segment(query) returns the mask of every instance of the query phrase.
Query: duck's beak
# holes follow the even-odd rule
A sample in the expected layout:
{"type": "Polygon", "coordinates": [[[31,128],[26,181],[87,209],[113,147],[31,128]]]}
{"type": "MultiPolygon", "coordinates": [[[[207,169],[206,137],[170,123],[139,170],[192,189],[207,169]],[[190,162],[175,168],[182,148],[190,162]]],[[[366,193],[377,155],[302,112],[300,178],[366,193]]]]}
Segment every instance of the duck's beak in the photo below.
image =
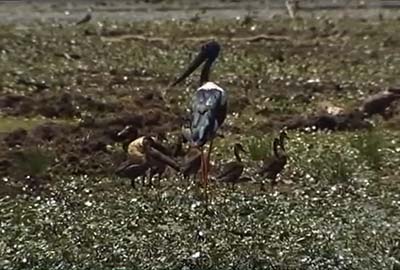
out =
{"type": "Polygon", "coordinates": [[[128,132],[130,128],[130,126],[126,126],[124,129],[117,133],[117,137],[121,137],[125,135],[127,132],[128,134],[128,132]]]}
{"type": "Polygon", "coordinates": [[[290,138],[287,134],[286,132],[285,134],[285,138],[289,140],[290,138]]]}
{"type": "Polygon", "coordinates": [[[202,51],[201,51],[185,71],[175,82],[170,85],[170,87],[172,87],[183,81],[186,78],[192,73],[207,59],[207,54],[202,51]]]}
{"type": "Polygon", "coordinates": [[[282,129],[280,132],[280,136],[282,136],[284,138],[289,139],[289,137],[286,131],[286,128],[282,129]]]}
{"type": "Polygon", "coordinates": [[[239,150],[242,151],[242,152],[247,154],[249,152],[243,148],[245,147],[243,147],[240,143],[239,148],[239,150]]]}

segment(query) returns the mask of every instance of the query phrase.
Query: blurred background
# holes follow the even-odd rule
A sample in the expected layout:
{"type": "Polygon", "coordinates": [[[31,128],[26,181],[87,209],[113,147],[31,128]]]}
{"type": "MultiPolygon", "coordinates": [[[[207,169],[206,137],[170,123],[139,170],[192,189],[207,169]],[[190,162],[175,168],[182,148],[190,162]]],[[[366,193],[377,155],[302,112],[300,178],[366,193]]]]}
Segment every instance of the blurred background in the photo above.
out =
{"type": "Polygon", "coordinates": [[[46,21],[72,21],[80,18],[86,14],[89,7],[97,15],[93,18],[98,20],[135,21],[172,18],[181,19],[190,19],[202,12],[202,18],[234,18],[250,12],[252,16],[262,19],[269,19],[279,16],[289,16],[288,5],[292,5],[297,16],[319,16],[323,15],[334,16],[345,16],[367,18],[392,17],[400,17],[398,10],[400,6],[400,1],[392,0],[352,0],[292,0],[286,1],[280,0],[247,1],[231,0],[213,1],[207,0],[203,1],[193,0],[180,1],[176,0],[120,1],[101,0],[61,1],[28,1],[6,0],[0,2],[0,21],[9,22],[27,23],[33,20],[46,21]]]}

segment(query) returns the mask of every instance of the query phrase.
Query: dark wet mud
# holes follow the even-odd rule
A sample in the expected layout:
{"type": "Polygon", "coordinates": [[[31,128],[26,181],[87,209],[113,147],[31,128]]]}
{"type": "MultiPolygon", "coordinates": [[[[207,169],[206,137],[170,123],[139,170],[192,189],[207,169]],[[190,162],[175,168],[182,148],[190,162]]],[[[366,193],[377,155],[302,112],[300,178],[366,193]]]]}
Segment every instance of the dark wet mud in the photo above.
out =
{"type": "MultiPolygon", "coordinates": [[[[178,116],[159,109],[150,109],[114,117],[93,119],[89,118],[82,119],[79,123],[55,123],[50,121],[35,126],[30,129],[18,128],[10,132],[5,132],[0,135],[1,142],[0,147],[0,168],[2,177],[24,179],[28,176],[32,177],[31,172],[21,169],[25,166],[35,166],[32,156],[43,155],[44,166],[37,178],[50,180],[52,175],[85,175],[112,176],[117,166],[126,157],[122,149],[123,139],[118,138],[117,133],[127,125],[132,125],[138,129],[138,135],[166,133],[181,128],[178,116]],[[19,159],[22,155],[23,159],[19,159]]],[[[51,111],[52,117],[58,117],[63,110],[62,105],[51,111]]],[[[135,138],[126,138],[130,141],[135,138]]]]}

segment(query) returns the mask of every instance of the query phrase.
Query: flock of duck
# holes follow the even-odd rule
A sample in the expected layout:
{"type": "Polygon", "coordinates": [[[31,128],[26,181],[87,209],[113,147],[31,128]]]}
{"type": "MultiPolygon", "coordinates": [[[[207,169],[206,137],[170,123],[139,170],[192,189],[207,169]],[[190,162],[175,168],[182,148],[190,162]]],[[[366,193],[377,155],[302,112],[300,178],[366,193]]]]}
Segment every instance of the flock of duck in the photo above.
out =
{"type": "MultiPolygon", "coordinates": [[[[213,148],[213,141],[225,119],[227,114],[228,96],[225,90],[208,79],[212,65],[220,53],[220,45],[215,41],[210,41],[203,45],[198,55],[187,68],[165,91],[183,81],[203,63],[200,78],[200,87],[194,92],[190,106],[190,127],[183,130],[182,134],[178,137],[176,145],[172,148],[163,145],[161,137],[143,136],[135,139],[125,146],[128,158],[116,170],[116,174],[121,177],[127,177],[131,179],[132,186],[135,187],[135,179],[141,177],[144,185],[146,176],[149,173],[149,184],[152,184],[152,179],[156,174],[160,179],[168,166],[180,173],[186,178],[196,175],[201,171],[201,184],[206,188],[209,181],[210,159],[213,148]],[[189,144],[189,150],[185,153],[182,146],[183,142],[189,144]],[[209,144],[207,153],[203,150],[207,143],[209,144]]],[[[283,169],[287,161],[287,157],[283,141],[288,138],[285,130],[281,130],[279,137],[273,140],[273,155],[265,157],[263,165],[258,171],[259,175],[271,179],[274,184],[276,177],[283,169]]],[[[232,183],[233,187],[236,183],[251,180],[251,178],[242,176],[245,166],[240,156],[240,152],[247,152],[241,144],[236,143],[233,148],[235,160],[224,165],[220,173],[216,175],[216,181],[232,183]]],[[[128,134],[134,127],[128,126],[117,135],[121,136],[128,134]]]]}
{"type": "MultiPolygon", "coordinates": [[[[194,177],[199,173],[201,166],[201,157],[202,153],[200,149],[194,147],[190,147],[185,150],[183,146],[187,141],[184,135],[177,136],[176,142],[168,144],[164,142],[165,138],[161,136],[156,137],[152,136],[142,136],[131,141],[122,147],[127,151],[127,159],[119,165],[115,172],[120,177],[130,178],[132,187],[136,188],[136,180],[141,177],[143,186],[146,185],[146,177],[149,185],[153,184],[153,178],[156,176],[159,182],[164,175],[171,169],[182,176],[187,180],[194,177]]],[[[278,174],[282,172],[287,162],[287,156],[285,148],[285,141],[288,137],[285,130],[281,130],[278,136],[273,140],[272,147],[272,153],[266,155],[263,159],[262,165],[255,171],[258,176],[269,179],[272,185],[276,184],[278,174]]],[[[246,165],[242,160],[241,153],[248,153],[240,142],[233,145],[233,152],[235,159],[222,165],[220,170],[215,175],[215,181],[218,182],[231,184],[233,190],[236,184],[253,180],[252,177],[242,176],[246,165]]],[[[129,134],[136,129],[132,126],[127,126],[117,135],[122,137],[129,138],[129,134]]],[[[262,190],[264,187],[264,181],[260,182],[262,190]]]]}

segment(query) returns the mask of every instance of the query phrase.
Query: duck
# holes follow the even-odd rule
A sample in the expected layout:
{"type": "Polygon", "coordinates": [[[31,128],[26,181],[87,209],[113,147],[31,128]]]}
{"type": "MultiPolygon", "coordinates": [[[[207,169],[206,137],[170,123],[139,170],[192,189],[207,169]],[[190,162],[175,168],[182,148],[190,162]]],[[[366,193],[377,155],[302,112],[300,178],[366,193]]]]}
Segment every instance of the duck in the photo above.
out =
{"type": "Polygon", "coordinates": [[[235,143],[233,149],[234,155],[236,160],[225,164],[222,170],[216,177],[216,181],[221,182],[231,183],[232,185],[232,189],[234,189],[235,185],[236,184],[240,182],[244,179],[248,180],[247,176],[246,178],[241,178],[241,176],[243,172],[245,166],[240,156],[239,152],[248,153],[240,143],[235,143]]]}
{"type": "MultiPolygon", "coordinates": [[[[284,168],[287,163],[287,156],[285,146],[285,141],[288,137],[286,131],[282,130],[280,133],[279,137],[273,139],[273,152],[272,156],[265,158],[262,166],[258,173],[260,176],[265,177],[271,180],[271,184],[274,185],[277,183],[276,180],[278,174],[282,172],[284,168]]],[[[264,187],[263,182],[261,188],[262,190],[264,187]]]]}
{"type": "MultiPolygon", "coordinates": [[[[174,164],[169,166],[173,168],[173,169],[177,171],[181,171],[181,167],[177,162],[176,164],[175,159],[179,158],[179,157],[183,156],[183,140],[182,136],[178,135],[175,142],[171,145],[167,146],[165,146],[161,144],[156,141],[153,143],[155,143],[154,147],[162,153],[168,157],[174,160],[174,164]]],[[[167,163],[162,162],[164,163],[159,163],[155,166],[152,166],[150,169],[149,178],[149,182],[152,183],[152,179],[157,175],[158,181],[159,183],[168,166],[167,163]]]]}
{"type": "Polygon", "coordinates": [[[197,174],[200,169],[201,165],[201,154],[202,154],[200,150],[196,148],[191,148],[188,152],[184,157],[181,166],[181,171],[185,179],[189,179],[192,176],[198,175],[197,174]]]}
{"type": "Polygon", "coordinates": [[[131,185],[133,189],[136,189],[136,186],[135,182],[138,177],[142,177],[142,183],[143,187],[145,185],[145,181],[146,173],[149,168],[147,163],[136,163],[128,159],[127,159],[119,165],[115,171],[115,174],[120,177],[125,178],[129,178],[131,181],[131,185]]]}
{"type": "MultiPolygon", "coordinates": [[[[169,156],[164,146],[157,142],[155,137],[149,136],[141,136],[130,143],[127,148],[128,159],[121,164],[117,169],[115,173],[119,176],[130,178],[132,187],[135,188],[135,179],[140,176],[142,176],[142,183],[144,186],[146,174],[149,169],[154,174],[165,169],[166,164],[178,171],[180,170],[178,163],[169,156]]],[[[151,186],[152,184],[152,176],[149,180],[151,186]]]]}

